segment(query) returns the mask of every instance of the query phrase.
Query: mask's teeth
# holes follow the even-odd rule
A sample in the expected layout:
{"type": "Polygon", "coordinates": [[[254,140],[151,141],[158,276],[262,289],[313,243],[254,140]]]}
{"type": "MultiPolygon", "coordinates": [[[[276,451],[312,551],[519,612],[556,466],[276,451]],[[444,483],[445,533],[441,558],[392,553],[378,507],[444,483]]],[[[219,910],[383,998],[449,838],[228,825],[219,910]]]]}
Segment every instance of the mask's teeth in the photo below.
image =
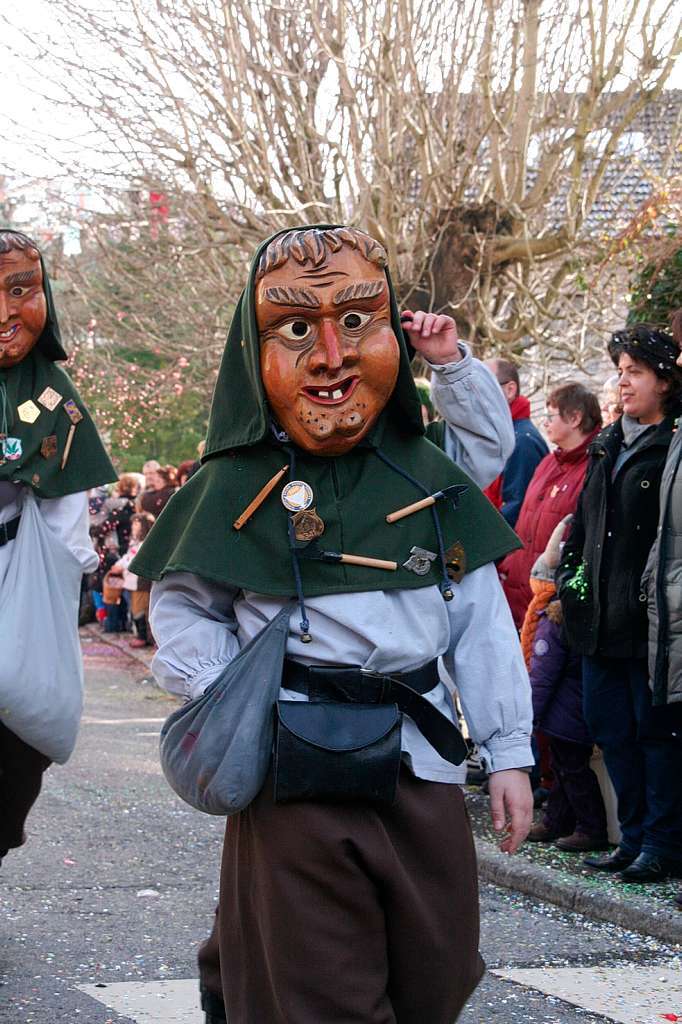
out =
{"type": "Polygon", "coordinates": [[[319,398],[329,398],[329,392],[319,390],[317,393],[319,398]]]}
{"type": "Polygon", "coordinates": [[[333,399],[340,399],[343,395],[343,393],[341,389],[336,389],[338,390],[333,391],[332,396],[333,399]]]}

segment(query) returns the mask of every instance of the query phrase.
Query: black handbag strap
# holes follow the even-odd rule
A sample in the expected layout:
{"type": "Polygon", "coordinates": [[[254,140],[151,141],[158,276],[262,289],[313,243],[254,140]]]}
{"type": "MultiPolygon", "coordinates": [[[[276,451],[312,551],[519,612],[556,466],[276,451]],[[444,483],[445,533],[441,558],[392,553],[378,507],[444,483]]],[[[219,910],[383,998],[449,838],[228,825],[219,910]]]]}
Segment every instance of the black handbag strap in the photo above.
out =
{"type": "Polygon", "coordinates": [[[413,720],[422,734],[444,759],[456,765],[462,764],[468,752],[466,743],[459,729],[422,695],[437,686],[439,679],[436,659],[412,672],[392,675],[369,672],[355,666],[307,666],[286,658],[284,665],[282,684],[285,688],[304,694],[312,700],[370,703],[393,703],[413,720]]]}

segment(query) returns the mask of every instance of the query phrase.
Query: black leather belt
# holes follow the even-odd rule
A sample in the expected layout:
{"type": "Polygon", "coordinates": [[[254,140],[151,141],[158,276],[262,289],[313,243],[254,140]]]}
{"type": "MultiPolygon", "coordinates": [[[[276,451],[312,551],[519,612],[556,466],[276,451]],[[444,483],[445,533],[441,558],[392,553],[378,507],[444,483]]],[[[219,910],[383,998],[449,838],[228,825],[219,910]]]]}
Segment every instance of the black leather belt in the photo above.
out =
{"type": "Polygon", "coordinates": [[[16,538],[21,517],[21,515],[19,515],[5,523],[0,523],[0,547],[4,546],[8,542],[16,538]]]}
{"type": "Polygon", "coordinates": [[[411,672],[390,675],[370,672],[354,666],[307,666],[285,659],[282,682],[283,687],[306,695],[310,700],[327,701],[394,704],[412,719],[427,740],[443,758],[456,765],[461,764],[467,755],[467,746],[458,728],[423,696],[439,683],[437,660],[411,672]]]}

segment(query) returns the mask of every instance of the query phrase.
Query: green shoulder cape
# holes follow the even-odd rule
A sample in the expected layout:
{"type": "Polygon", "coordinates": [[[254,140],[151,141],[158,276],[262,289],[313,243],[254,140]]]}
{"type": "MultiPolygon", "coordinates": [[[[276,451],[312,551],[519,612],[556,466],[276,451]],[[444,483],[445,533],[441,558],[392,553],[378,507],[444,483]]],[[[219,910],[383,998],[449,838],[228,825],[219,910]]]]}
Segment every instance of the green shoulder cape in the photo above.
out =
{"type": "Polygon", "coordinates": [[[305,596],[356,591],[418,588],[443,583],[444,569],[439,554],[458,543],[457,563],[468,572],[521,546],[517,537],[469,477],[424,436],[419,400],[410,369],[410,353],[404,337],[390,282],[393,327],[401,349],[400,370],[393,396],[368,440],[340,457],[317,457],[293,447],[272,422],[259,375],[259,343],[254,304],[255,268],[268,239],[257,252],[245,292],[241,296],[230,330],[213,398],[206,451],[201,469],[171,498],[134,561],[131,570],[145,577],[158,580],[171,571],[187,571],[213,581],[264,594],[295,596],[297,571],[305,596]],[[308,544],[295,544],[296,558],[291,555],[289,514],[280,500],[283,486],[292,479],[302,480],[312,488],[314,509],[324,524],[324,534],[308,544]],[[386,515],[453,484],[464,486],[456,509],[446,497],[436,504],[389,525],[386,515]],[[285,465],[289,471],[240,531],[232,525],[268,481],[285,465]],[[321,552],[364,556],[398,562],[397,571],[318,560],[321,552]],[[404,566],[416,546],[434,555],[423,575],[404,566]]]}
{"type": "Polygon", "coordinates": [[[0,370],[0,404],[2,403],[3,383],[8,413],[8,438],[19,440],[20,458],[0,463],[0,479],[30,486],[40,498],[55,498],[83,491],[116,479],[117,475],[90,416],[75,387],[65,371],[47,358],[35,347],[22,362],[8,370],[0,370]],[[67,402],[69,410],[77,409],[82,418],[76,424],[67,460],[63,470],[61,466],[72,422],[65,408],[67,402]],[[30,401],[39,414],[33,423],[21,421],[17,409],[30,401]],[[50,404],[60,399],[52,410],[39,401],[49,387],[50,404]]]}

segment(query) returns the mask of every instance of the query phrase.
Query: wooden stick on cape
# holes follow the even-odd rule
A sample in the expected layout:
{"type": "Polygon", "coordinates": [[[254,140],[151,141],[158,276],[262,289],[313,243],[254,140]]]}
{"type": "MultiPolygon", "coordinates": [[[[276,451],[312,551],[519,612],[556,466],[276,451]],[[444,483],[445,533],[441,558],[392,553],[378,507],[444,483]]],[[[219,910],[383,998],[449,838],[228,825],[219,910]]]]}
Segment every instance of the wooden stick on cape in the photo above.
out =
{"type": "Polygon", "coordinates": [[[76,430],[76,426],[73,422],[69,428],[64,451],[61,460],[60,469],[63,470],[67,463],[70,453],[76,430]]]}
{"type": "Polygon", "coordinates": [[[289,466],[285,465],[268,481],[237,519],[233,523],[234,529],[240,530],[263,503],[277,484],[288,470],[289,466]]]}
{"type": "Polygon", "coordinates": [[[309,559],[337,563],[349,564],[392,571],[397,571],[398,567],[397,562],[359,555],[355,555],[322,550],[317,544],[309,543],[306,547],[298,550],[299,557],[309,559]]]}
{"type": "Polygon", "coordinates": [[[458,509],[459,496],[468,490],[467,485],[459,485],[455,484],[445,488],[435,493],[387,515],[385,520],[389,523],[393,523],[403,518],[435,504],[438,499],[445,498],[450,499],[454,509],[458,509]]]}

